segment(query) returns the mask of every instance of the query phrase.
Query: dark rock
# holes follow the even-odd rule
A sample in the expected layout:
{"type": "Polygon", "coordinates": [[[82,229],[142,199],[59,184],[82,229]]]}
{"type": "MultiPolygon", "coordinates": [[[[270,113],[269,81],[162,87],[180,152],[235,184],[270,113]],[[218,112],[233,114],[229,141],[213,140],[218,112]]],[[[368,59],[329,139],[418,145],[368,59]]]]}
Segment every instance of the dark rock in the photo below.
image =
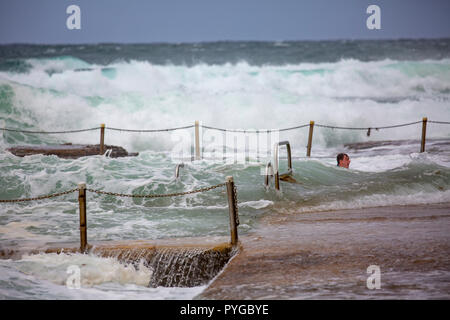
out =
{"type": "MultiPolygon", "coordinates": [[[[67,143],[69,144],[55,145],[43,145],[17,146],[9,148],[6,150],[17,156],[21,157],[38,154],[49,155],[55,155],[61,158],[66,158],[73,159],[87,156],[100,155],[100,145],[84,145],[67,143]]],[[[106,151],[105,153],[108,157],[115,158],[120,157],[135,156],[139,153],[129,153],[123,148],[119,146],[105,145],[104,147],[106,151]]]]}

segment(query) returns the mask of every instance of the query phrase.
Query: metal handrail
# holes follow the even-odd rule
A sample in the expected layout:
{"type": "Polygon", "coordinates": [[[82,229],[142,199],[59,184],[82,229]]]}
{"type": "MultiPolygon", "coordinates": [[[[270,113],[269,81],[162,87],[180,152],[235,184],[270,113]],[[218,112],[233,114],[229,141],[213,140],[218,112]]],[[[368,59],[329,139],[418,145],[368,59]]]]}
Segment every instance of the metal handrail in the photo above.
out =
{"type": "Polygon", "coordinates": [[[280,174],[281,175],[292,175],[293,170],[292,169],[292,162],[291,149],[289,141],[282,141],[274,144],[275,149],[274,156],[274,161],[276,158],[276,171],[278,171],[278,152],[279,148],[277,147],[281,146],[286,145],[287,152],[288,168],[288,172],[280,174]]]}
{"type": "Polygon", "coordinates": [[[179,163],[181,164],[177,164],[175,170],[175,178],[178,179],[179,177],[180,168],[184,168],[184,163],[179,163]]]}
{"type": "Polygon", "coordinates": [[[276,190],[280,190],[280,186],[279,182],[280,178],[279,167],[279,147],[285,145],[287,150],[288,170],[288,172],[280,174],[283,175],[292,175],[293,172],[292,167],[292,162],[291,149],[289,141],[282,141],[274,144],[273,161],[274,165],[272,165],[270,161],[266,167],[265,185],[268,186],[268,178],[269,180],[268,170],[269,166],[272,170],[272,175],[274,176],[275,180],[275,188],[276,190]]]}
{"type": "Polygon", "coordinates": [[[270,161],[269,161],[266,166],[265,177],[265,186],[268,187],[269,187],[269,176],[272,177],[274,174],[272,165],[270,161]],[[269,170],[270,170],[270,174],[269,175],[269,170]]]}

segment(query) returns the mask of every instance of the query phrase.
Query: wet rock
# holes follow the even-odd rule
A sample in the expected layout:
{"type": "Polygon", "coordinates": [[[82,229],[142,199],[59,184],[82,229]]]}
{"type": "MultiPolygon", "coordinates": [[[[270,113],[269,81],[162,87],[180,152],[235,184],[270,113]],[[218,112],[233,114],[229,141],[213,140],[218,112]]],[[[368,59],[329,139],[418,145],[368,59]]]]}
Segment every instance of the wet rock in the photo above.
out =
{"type": "MultiPolygon", "coordinates": [[[[22,157],[38,154],[49,155],[55,155],[61,158],[66,158],[73,159],[87,156],[100,155],[100,145],[66,144],[60,145],[41,145],[17,146],[9,148],[6,150],[17,156],[22,157]]],[[[108,157],[115,158],[120,157],[135,156],[139,153],[129,153],[123,148],[119,146],[105,145],[105,153],[108,157]]]]}

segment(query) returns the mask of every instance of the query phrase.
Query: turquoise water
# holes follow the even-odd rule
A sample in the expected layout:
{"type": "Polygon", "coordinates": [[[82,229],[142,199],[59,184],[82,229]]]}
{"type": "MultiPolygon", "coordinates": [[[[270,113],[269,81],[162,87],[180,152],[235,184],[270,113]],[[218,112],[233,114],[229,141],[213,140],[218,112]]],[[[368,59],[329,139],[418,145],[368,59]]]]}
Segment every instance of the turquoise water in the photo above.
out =
{"type": "MultiPolygon", "coordinates": [[[[370,138],[364,131],[315,128],[311,158],[305,158],[308,128],[277,132],[269,141],[267,135],[260,134],[259,155],[253,134],[246,134],[249,151],[245,149],[245,134],[231,134],[223,141],[223,132],[204,128],[201,132],[204,154],[209,156],[214,149],[216,158],[191,162],[194,128],[169,132],[118,132],[107,128],[140,129],[161,129],[193,125],[197,119],[204,125],[222,128],[254,130],[281,129],[310,123],[349,127],[379,127],[419,121],[426,116],[429,120],[450,121],[450,66],[448,40],[421,41],[266,43],[222,43],[179,45],[0,46],[0,126],[31,131],[59,131],[99,127],[102,122],[106,124],[106,143],[125,147],[130,152],[140,152],[137,157],[111,159],[105,155],[70,160],[41,155],[19,158],[6,151],[8,147],[26,144],[99,143],[99,131],[49,135],[2,131],[0,143],[0,199],[11,199],[44,195],[73,189],[83,181],[89,188],[125,194],[160,194],[181,192],[223,183],[227,176],[233,176],[238,190],[240,233],[246,234],[256,227],[260,217],[271,213],[294,214],[324,210],[446,202],[450,201],[450,125],[429,123],[427,130],[427,153],[419,153],[421,124],[382,130],[372,130],[370,138]],[[267,161],[272,161],[272,144],[277,141],[290,141],[294,156],[293,169],[297,184],[282,183],[282,193],[265,188],[263,175],[267,161]],[[403,141],[382,147],[374,146],[364,149],[353,149],[345,144],[382,140],[403,141]],[[335,155],[342,151],[348,152],[352,160],[350,170],[337,169],[335,155]],[[179,180],[174,177],[175,165],[185,162],[179,180]],[[223,161],[223,143],[229,160],[223,161]]],[[[196,236],[225,236],[229,234],[226,189],[220,188],[208,192],[171,198],[151,199],[133,199],[88,193],[88,239],[93,240],[151,239],[196,236]]],[[[0,205],[0,243],[2,247],[20,246],[59,241],[78,241],[78,195],[73,193],[53,199],[0,205]]],[[[35,297],[36,292],[29,296],[8,286],[1,294],[5,297],[35,297]]],[[[280,172],[286,169],[285,151],[281,147],[280,172]]],[[[12,265],[3,262],[2,268],[17,270],[12,265]]],[[[166,298],[185,297],[184,293],[175,293],[166,298]]],[[[144,290],[140,287],[134,292],[139,296],[144,290]]]]}

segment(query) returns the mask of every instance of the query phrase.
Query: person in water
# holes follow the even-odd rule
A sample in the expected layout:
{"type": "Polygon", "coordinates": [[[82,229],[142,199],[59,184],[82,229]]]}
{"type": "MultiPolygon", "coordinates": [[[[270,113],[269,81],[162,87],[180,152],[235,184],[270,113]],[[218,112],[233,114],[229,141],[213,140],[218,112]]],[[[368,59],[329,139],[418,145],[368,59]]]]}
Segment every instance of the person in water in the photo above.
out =
{"type": "Polygon", "coordinates": [[[341,167],[346,168],[348,169],[350,164],[350,159],[348,155],[344,153],[339,153],[337,156],[337,166],[341,167]]]}

